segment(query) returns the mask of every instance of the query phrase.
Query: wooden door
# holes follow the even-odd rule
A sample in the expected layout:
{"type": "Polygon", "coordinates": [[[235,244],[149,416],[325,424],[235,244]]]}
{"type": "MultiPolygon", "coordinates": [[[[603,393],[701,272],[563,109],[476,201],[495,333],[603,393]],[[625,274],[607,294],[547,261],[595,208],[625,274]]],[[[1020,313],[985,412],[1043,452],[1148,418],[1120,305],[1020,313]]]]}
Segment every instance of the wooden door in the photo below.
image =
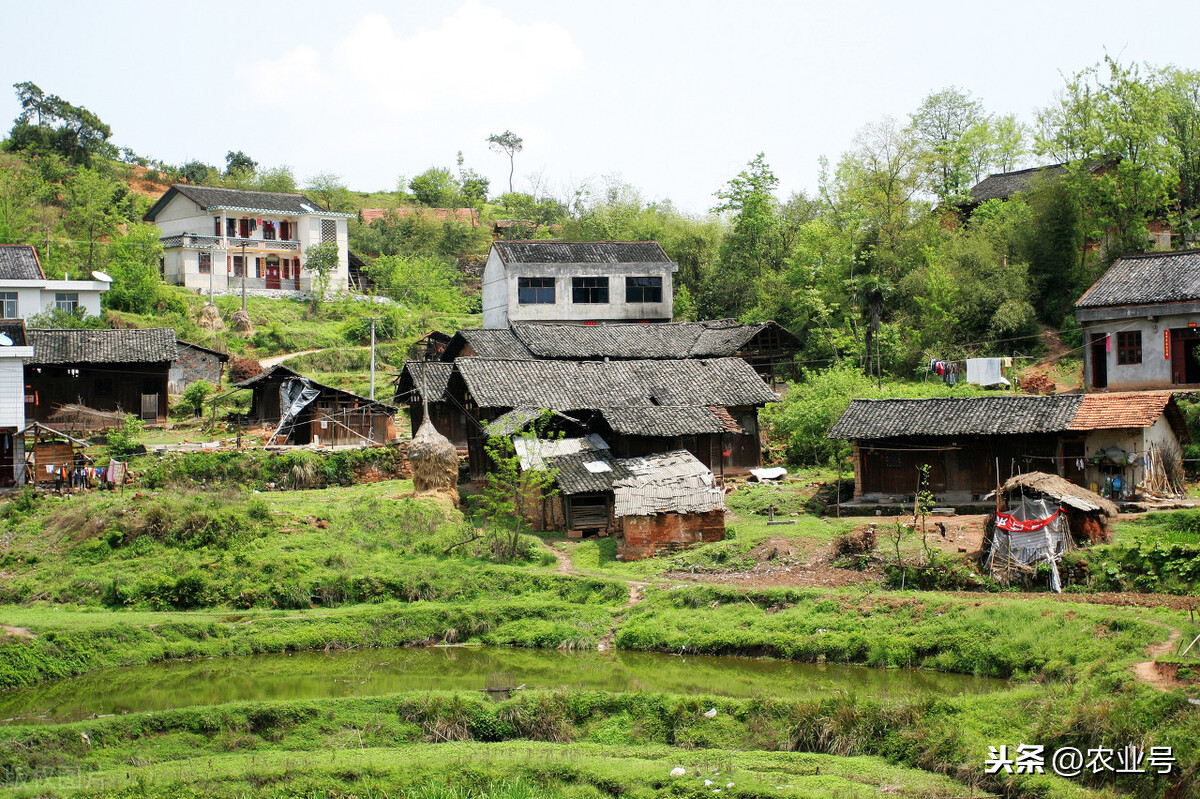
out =
{"type": "Polygon", "coordinates": [[[265,287],[268,289],[280,289],[281,285],[280,278],[280,265],[278,257],[270,256],[265,260],[265,287]]]}
{"type": "Polygon", "coordinates": [[[1093,388],[1102,389],[1107,387],[1107,333],[1091,333],[1092,384],[1093,388]]]}

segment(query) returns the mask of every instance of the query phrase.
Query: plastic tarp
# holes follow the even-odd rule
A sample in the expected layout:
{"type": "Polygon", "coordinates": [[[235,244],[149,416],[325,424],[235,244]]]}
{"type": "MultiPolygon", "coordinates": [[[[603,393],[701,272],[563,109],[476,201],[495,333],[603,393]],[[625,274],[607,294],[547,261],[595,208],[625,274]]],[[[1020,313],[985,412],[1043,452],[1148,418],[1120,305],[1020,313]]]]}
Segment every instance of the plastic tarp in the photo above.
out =
{"type": "Polygon", "coordinates": [[[279,426],[269,440],[272,442],[293,424],[295,419],[303,409],[316,400],[321,390],[306,378],[288,378],[281,383],[280,390],[280,398],[281,418],[279,426]]]}
{"type": "Polygon", "coordinates": [[[1047,562],[1051,567],[1051,589],[1061,593],[1061,582],[1057,564],[1063,553],[1074,547],[1066,518],[1061,512],[1061,507],[1043,498],[1039,499],[1020,497],[1006,516],[1015,522],[1024,522],[1024,524],[997,524],[987,562],[989,571],[1001,570],[1015,565],[1035,567],[1038,563],[1047,562]],[[1010,530],[1004,527],[1020,527],[1026,529],[1010,530]]]}

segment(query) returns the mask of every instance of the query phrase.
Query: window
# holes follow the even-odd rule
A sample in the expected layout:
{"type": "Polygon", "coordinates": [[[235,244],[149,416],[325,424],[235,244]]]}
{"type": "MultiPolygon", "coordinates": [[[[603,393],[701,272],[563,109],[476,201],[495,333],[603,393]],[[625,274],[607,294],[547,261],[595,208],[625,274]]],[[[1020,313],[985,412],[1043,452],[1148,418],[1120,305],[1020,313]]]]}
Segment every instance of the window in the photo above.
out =
{"type": "Polygon", "coordinates": [[[17,297],[17,292],[0,292],[0,318],[7,319],[15,319],[19,318],[17,297]]]}
{"type": "Polygon", "coordinates": [[[199,273],[204,274],[211,274],[212,270],[212,252],[198,252],[199,262],[199,273]]]}
{"type": "Polygon", "coordinates": [[[221,237],[221,219],[218,215],[213,217],[214,223],[214,236],[221,237]]]}
{"type": "Polygon", "coordinates": [[[227,218],[226,221],[226,233],[227,237],[233,237],[237,235],[237,219],[227,218]]]}
{"type": "Polygon", "coordinates": [[[238,233],[241,238],[249,238],[250,234],[250,220],[247,218],[241,218],[238,223],[238,233]]]}
{"type": "Polygon", "coordinates": [[[1125,331],[1117,333],[1117,364],[1122,365],[1140,364],[1142,360],[1142,336],[1141,331],[1125,331]]]}
{"type": "Polygon", "coordinates": [[[280,239],[287,241],[292,239],[292,232],[291,223],[288,221],[282,221],[279,223],[280,229],[280,239]]]}
{"type": "Polygon", "coordinates": [[[232,256],[232,263],[233,275],[236,277],[240,277],[244,275],[243,261],[242,256],[232,256]]]}
{"type": "Polygon", "coordinates": [[[272,241],[276,239],[276,223],[272,221],[264,221],[263,226],[263,240],[272,240],[272,241]]]}
{"type": "Polygon", "coordinates": [[[322,219],[320,226],[320,243],[324,243],[337,240],[337,224],[335,220],[322,219]]]}
{"type": "Polygon", "coordinates": [[[630,303],[662,303],[662,277],[626,277],[626,293],[625,302],[630,303]]]}
{"type": "Polygon", "coordinates": [[[609,302],[608,283],[608,277],[580,277],[572,279],[572,303],[580,303],[601,304],[609,302]]]}
{"type": "Polygon", "coordinates": [[[55,306],[58,310],[70,313],[74,313],[79,305],[79,297],[78,293],[73,292],[69,293],[55,293],[55,306]]]}
{"type": "Polygon", "coordinates": [[[553,277],[518,277],[518,304],[554,304],[556,300],[555,293],[555,282],[553,277]]]}

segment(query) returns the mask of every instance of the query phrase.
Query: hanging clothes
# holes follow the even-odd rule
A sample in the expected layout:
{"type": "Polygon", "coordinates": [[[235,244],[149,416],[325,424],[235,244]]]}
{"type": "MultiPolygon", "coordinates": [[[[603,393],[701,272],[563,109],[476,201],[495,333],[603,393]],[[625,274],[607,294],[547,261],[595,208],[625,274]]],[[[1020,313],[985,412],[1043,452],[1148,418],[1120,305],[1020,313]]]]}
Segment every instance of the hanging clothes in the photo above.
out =
{"type": "Polygon", "coordinates": [[[998,358],[974,358],[966,360],[966,379],[968,383],[985,387],[999,384],[1010,385],[1009,381],[1002,375],[1002,360],[998,358]]]}

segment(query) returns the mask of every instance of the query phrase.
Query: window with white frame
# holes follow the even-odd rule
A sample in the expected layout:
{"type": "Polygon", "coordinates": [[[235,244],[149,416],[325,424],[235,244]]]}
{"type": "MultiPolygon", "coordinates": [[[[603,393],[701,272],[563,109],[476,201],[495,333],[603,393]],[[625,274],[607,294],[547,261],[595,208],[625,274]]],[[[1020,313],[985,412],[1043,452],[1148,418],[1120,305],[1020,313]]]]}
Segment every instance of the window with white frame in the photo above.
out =
{"type": "Polygon", "coordinates": [[[0,292],[0,318],[7,319],[15,319],[19,318],[18,307],[18,296],[16,292],[0,292]]]}
{"type": "Polygon", "coordinates": [[[66,293],[60,292],[55,294],[55,305],[56,309],[69,313],[74,313],[79,305],[79,293],[71,292],[66,293]]]}

